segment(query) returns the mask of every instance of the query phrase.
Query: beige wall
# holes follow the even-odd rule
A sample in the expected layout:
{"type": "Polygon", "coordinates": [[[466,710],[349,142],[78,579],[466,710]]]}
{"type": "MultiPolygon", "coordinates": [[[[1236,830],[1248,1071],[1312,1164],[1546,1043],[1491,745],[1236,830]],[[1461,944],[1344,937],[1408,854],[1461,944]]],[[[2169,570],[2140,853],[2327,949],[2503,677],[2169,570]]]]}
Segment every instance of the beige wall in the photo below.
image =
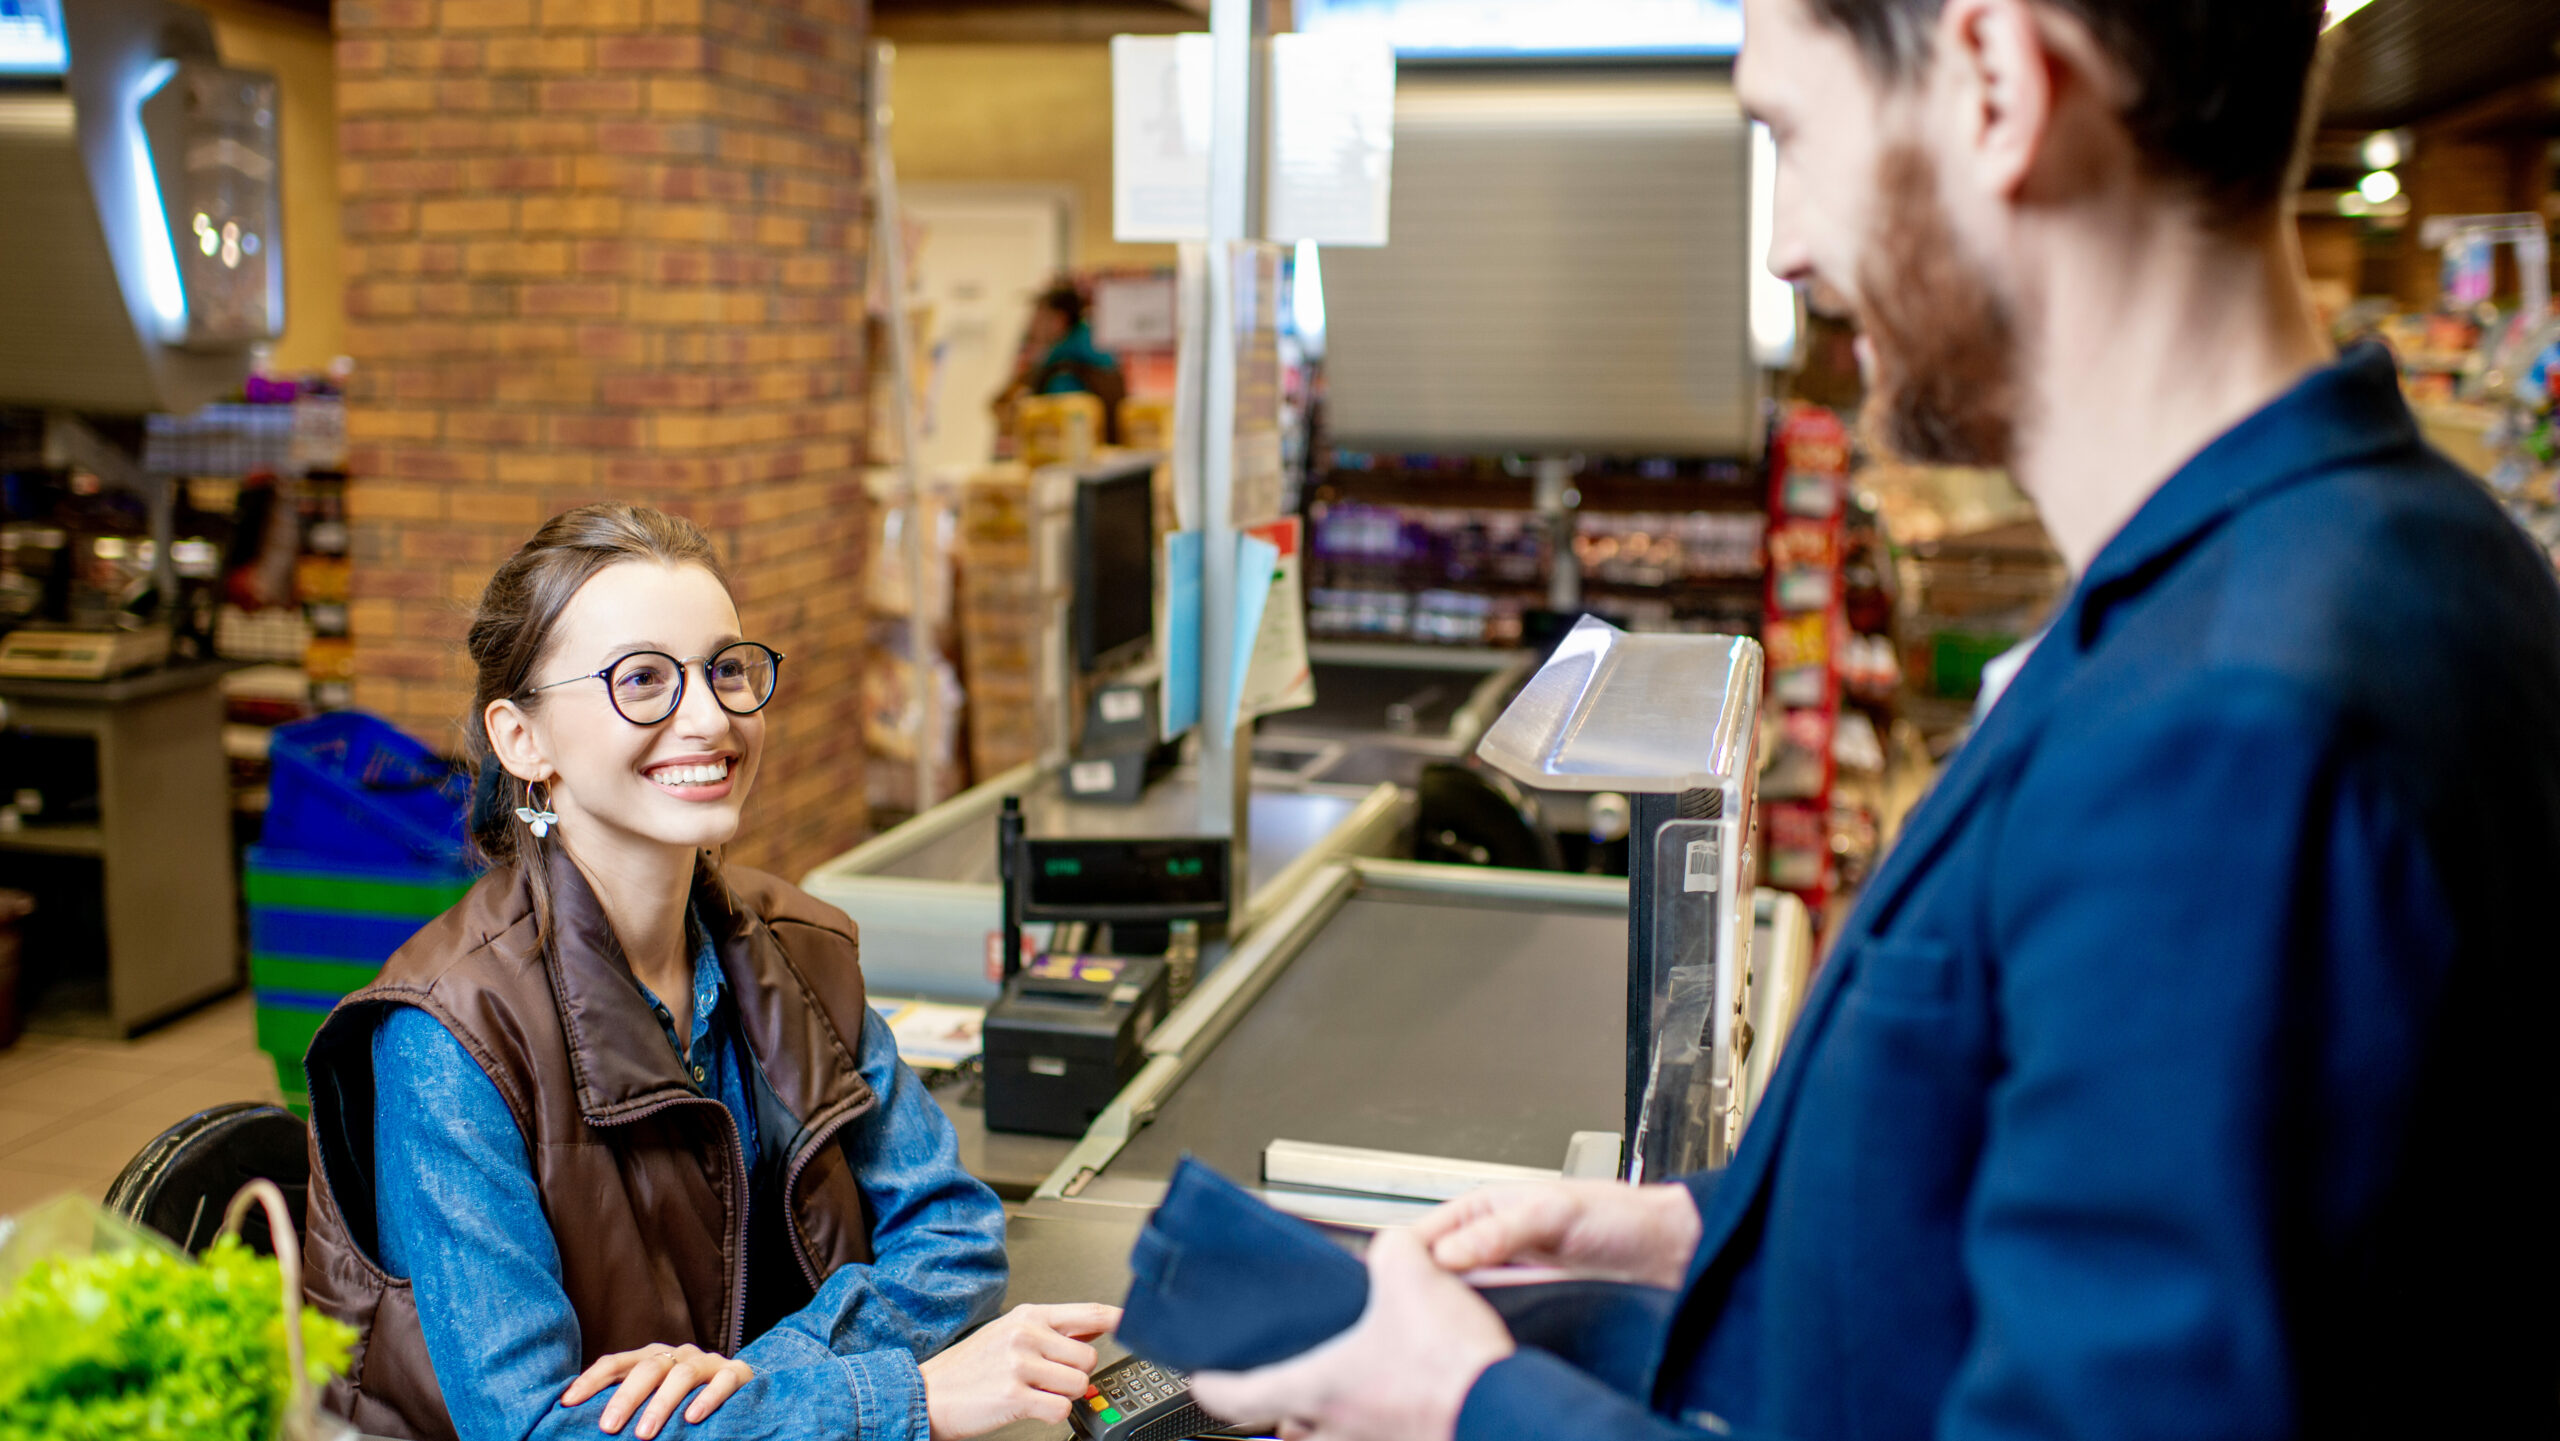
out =
{"type": "Polygon", "coordinates": [[[1064,185],[1076,192],[1078,212],[1069,261],[1076,265],[1171,265],[1174,248],[1162,245],[1121,245],[1112,240],[1111,68],[1108,44],[963,44],[910,42],[899,44],[895,74],[893,147],[900,183],[995,182],[1064,185]]]}
{"type": "Polygon", "coordinates": [[[325,23],[253,0],[193,0],[211,16],[225,62],[275,74],[282,92],[283,215],[285,228],[287,329],[273,349],[271,365],[285,375],[323,369],[344,350],[344,307],[340,260],[340,210],[333,40],[325,23]]]}

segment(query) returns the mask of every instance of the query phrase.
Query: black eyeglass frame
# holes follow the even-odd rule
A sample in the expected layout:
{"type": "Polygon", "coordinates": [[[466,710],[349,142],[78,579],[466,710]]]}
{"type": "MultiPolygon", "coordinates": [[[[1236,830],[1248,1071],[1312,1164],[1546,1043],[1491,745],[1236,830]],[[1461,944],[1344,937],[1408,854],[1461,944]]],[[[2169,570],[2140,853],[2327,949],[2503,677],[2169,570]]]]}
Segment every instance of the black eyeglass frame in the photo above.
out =
{"type": "Polygon", "coordinates": [[[693,667],[701,666],[716,704],[731,715],[742,716],[755,714],[768,706],[779,689],[780,669],[786,655],[761,643],[741,640],[730,643],[704,656],[683,659],[662,651],[646,650],[628,652],[600,670],[524,689],[519,695],[526,696],[591,679],[606,681],[608,702],[625,723],[646,727],[665,723],[681,709],[693,667]],[[625,663],[644,657],[654,657],[668,662],[677,677],[665,712],[651,720],[637,720],[623,709],[610,678],[625,663]],[[710,665],[721,656],[743,647],[763,651],[771,662],[772,684],[762,699],[743,709],[730,704],[709,680],[710,665]]]}

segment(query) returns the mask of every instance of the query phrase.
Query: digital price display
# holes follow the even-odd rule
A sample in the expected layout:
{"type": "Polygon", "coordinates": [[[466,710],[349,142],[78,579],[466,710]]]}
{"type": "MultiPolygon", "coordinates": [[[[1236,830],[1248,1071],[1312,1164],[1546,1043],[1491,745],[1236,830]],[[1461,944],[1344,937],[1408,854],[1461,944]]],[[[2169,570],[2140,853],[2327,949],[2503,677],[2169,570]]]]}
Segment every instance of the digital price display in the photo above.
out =
{"type": "Polygon", "coordinates": [[[1228,905],[1228,845],[1222,838],[1186,837],[1154,839],[1033,839],[1026,841],[1028,881],[1023,916],[1033,921],[1211,919],[1225,915],[1228,905]]]}

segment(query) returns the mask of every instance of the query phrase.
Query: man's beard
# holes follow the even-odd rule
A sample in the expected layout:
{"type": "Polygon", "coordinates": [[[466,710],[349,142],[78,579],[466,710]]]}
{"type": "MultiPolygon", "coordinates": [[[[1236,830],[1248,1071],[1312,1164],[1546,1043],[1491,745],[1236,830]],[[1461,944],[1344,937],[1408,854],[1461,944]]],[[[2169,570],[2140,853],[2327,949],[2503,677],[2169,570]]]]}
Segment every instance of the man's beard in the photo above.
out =
{"type": "Polygon", "coordinates": [[[1878,165],[1879,221],[1858,273],[1859,325],[1868,339],[1873,365],[1861,421],[1870,447],[1911,463],[2006,468],[2012,460],[2019,416],[2018,343],[2009,305],[1963,252],[1943,207],[1932,162],[1919,148],[1905,144],[1889,148],[1878,165]]]}

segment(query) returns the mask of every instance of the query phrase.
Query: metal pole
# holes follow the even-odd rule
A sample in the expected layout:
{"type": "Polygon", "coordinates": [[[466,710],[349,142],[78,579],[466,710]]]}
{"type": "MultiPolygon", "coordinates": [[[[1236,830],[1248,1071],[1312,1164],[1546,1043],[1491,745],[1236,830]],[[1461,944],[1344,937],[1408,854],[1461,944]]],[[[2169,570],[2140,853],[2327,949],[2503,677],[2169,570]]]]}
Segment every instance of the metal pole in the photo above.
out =
{"type": "Polygon", "coordinates": [[[1264,56],[1269,32],[1268,0],[1211,0],[1212,118],[1209,176],[1208,287],[1200,506],[1203,546],[1200,786],[1200,831],[1232,838],[1231,884],[1239,917],[1249,890],[1249,719],[1232,728],[1225,721],[1233,699],[1236,654],[1237,522],[1234,506],[1238,317],[1233,242],[1258,238],[1262,229],[1263,147],[1259,141],[1264,56]]]}
{"type": "Polygon", "coordinates": [[[893,113],[891,93],[896,48],[886,42],[874,45],[870,77],[873,157],[875,184],[875,247],[883,264],[901,454],[900,465],[904,512],[903,549],[908,581],[910,662],[921,705],[914,762],[917,814],[933,806],[938,775],[933,751],[940,735],[939,648],[928,613],[930,592],[926,579],[926,504],[920,477],[920,436],[914,396],[914,340],[909,328],[908,291],[896,173],[891,147],[893,113]]]}

